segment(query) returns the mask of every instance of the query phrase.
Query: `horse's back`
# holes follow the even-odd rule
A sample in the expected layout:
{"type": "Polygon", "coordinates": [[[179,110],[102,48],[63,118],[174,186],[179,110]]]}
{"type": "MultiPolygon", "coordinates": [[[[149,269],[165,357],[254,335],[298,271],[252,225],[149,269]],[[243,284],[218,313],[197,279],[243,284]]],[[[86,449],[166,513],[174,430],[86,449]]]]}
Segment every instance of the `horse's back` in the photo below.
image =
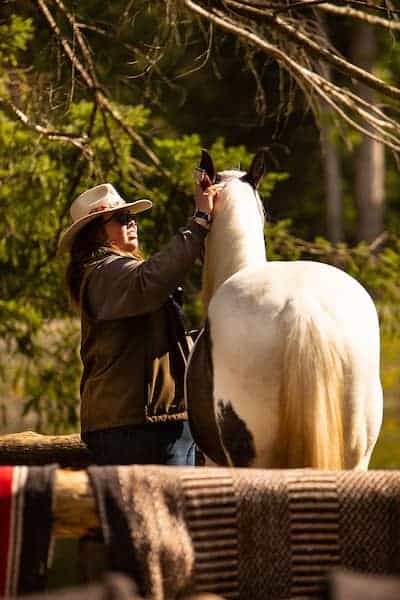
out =
{"type": "Polygon", "coordinates": [[[337,325],[350,344],[358,345],[362,349],[367,343],[369,356],[374,349],[379,351],[379,326],[375,307],[367,291],[353,278],[339,269],[323,263],[307,261],[274,261],[257,268],[245,268],[231,277],[219,287],[210,303],[208,315],[215,333],[226,339],[230,347],[235,339],[246,340],[250,343],[259,344],[261,339],[267,340],[276,333],[276,327],[282,327],[282,316],[290,304],[304,315],[309,313],[311,318],[317,309],[324,311],[337,325]]]}

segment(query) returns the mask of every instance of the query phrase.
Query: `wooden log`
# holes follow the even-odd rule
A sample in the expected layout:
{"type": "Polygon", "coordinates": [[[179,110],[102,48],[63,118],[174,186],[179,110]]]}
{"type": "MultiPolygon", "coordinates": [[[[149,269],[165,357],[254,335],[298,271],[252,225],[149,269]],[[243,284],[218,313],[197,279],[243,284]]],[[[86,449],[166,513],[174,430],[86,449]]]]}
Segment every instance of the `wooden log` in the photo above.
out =
{"type": "Polygon", "coordinates": [[[0,436],[0,465],[41,465],[53,463],[57,463],[61,466],[66,467],[83,468],[92,462],[89,452],[85,444],[81,442],[79,434],[61,435],[43,435],[29,431],[19,433],[0,436]]]}
{"type": "Polygon", "coordinates": [[[98,533],[100,526],[99,517],[95,500],[86,471],[72,471],[59,469],[56,474],[55,485],[55,499],[53,513],[53,532],[55,537],[65,537],[72,538],[81,537],[98,533]]]}

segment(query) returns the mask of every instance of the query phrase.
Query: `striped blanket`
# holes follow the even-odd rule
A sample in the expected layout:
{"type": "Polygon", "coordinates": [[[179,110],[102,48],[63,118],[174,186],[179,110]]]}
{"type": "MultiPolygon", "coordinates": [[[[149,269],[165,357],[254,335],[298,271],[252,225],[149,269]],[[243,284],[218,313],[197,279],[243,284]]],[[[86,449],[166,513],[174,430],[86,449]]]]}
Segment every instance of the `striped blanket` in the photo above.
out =
{"type": "Polygon", "coordinates": [[[120,467],[90,467],[89,472],[99,507],[105,541],[110,551],[111,567],[130,574],[137,580],[142,595],[157,600],[173,598],[188,592],[212,592],[227,598],[270,600],[321,598],[327,574],[338,566],[366,573],[400,574],[400,472],[394,471],[361,473],[354,471],[335,472],[306,470],[269,471],[219,468],[182,468],[150,466],[124,466],[120,467]]]}
{"type": "Polygon", "coordinates": [[[53,477],[55,465],[44,467],[10,466],[0,467],[0,596],[10,596],[41,591],[44,587],[51,534],[52,518],[52,501],[53,477]]]}

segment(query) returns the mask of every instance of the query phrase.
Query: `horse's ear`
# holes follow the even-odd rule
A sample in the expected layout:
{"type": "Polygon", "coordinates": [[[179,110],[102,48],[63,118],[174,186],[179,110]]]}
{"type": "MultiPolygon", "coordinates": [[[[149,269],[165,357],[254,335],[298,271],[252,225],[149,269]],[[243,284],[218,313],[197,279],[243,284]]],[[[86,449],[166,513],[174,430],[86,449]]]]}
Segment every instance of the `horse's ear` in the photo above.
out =
{"type": "Polygon", "coordinates": [[[264,176],[267,170],[267,157],[268,151],[264,148],[258,151],[253,159],[249,169],[246,174],[242,178],[242,180],[247,182],[255,189],[256,189],[264,176]]]}
{"type": "Polygon", "coordinates": [[[216,173],[214,166],[213,161],[209,153],[204,149],[202,149],[202,153],[199,167],[206,172],[211,182],[213,183],[215,179],[216,173]]]}

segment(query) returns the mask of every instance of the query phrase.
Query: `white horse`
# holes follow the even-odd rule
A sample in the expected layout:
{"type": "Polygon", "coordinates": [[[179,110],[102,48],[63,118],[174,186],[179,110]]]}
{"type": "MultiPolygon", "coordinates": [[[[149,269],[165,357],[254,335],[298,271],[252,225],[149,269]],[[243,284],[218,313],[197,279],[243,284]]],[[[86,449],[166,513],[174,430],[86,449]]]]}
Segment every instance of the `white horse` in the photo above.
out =
{"type": "Polygon", "coordinates": [[[272,468],[307,467],[329,469],[367,468],[381,426],[383,401],[379,372],[379,327],[376,309],[370,296],[356,280],[338,268],[313,261],[267,261],[264,238],[264,211],[256,188],[265,172],[264,152],[257,153],[248,172],[226,171],[216,174],[210,156],[203,151],[201,166],[206,170],[211,181],[226,182],[217,200],[212,228],[207,238],[203,277],[203,293],[207,314],[206,325],[192,349],[186,375],[186,397],[193,436],[198,445],[211,460],[219,464],[245,467],[272,468]]]}

